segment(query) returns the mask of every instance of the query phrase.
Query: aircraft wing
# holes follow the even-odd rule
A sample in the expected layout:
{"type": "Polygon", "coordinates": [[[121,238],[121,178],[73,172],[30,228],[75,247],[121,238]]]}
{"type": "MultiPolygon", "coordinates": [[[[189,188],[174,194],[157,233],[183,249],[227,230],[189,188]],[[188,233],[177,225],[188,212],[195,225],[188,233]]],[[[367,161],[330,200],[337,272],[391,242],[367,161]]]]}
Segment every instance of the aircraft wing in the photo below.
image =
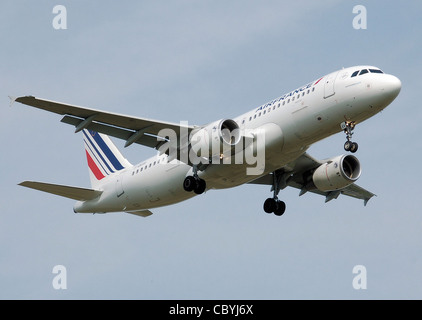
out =
{"type": "MultiPolygon", "coordinates": [[[[354,183],[340,190],[328,192],[321,191],[314,187],[310,189],[309,179],[311,179],[310,171],[311,172],[326,162],[315,159],[305,152],[303,155],[283,168],[279,169],[281,174],[285,177],[281,183],[281,190],[288,186],[296,188],[300,190],[299,197],[309,191],[326,197],[325,202],[335,199],[341,194],[359,199],[364,200],[364,206],[375,195],[354,183]]],[[[268,174],[248,183],[255,184],[273,185],[273,174],[268,174]]]]}
{"type": "Polygon", "coordinates": [[[64,115],[61,121],[68,124],[74,125],[76,128],[75,132],[79,132],[83,129],[88,129],[122,139],[126,141],[125,147],[135,143],[158,149],[163,144],[170,140],[165,136],[160,136],[161,129],[169,129],[175,132],[179,141],[179,136],[182,131],[188,134],[196,127],[167,122],[135,117],[93,109],[86,108],[38,98],[31,96],[23,96],[12,100],[17,102],[41,109],[62,115],[64,115]]]}

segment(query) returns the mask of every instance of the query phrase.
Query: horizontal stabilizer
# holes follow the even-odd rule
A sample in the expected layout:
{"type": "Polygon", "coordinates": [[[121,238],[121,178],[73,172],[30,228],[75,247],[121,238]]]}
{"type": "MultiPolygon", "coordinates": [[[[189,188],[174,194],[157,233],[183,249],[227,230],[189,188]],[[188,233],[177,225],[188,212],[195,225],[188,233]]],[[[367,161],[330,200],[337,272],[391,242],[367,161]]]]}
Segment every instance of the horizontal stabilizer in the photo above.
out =
{"type": "Polygon", "coordinates": [[[140,216],[145,217],[147,217],[153,214],[151,211],[147,210],[141,210],[137,211],[126,211],[126,213],[127,213],[140,216]]]}
{"type": "Polygon", "coordinates": [[[102,191],[90,189],[68,186],[30,181],[24,181],[18,185],[30,188],[49,193],[76,200],[83,201],[90,200],[94,199],[98,197],[102,194],[102,191]]]}

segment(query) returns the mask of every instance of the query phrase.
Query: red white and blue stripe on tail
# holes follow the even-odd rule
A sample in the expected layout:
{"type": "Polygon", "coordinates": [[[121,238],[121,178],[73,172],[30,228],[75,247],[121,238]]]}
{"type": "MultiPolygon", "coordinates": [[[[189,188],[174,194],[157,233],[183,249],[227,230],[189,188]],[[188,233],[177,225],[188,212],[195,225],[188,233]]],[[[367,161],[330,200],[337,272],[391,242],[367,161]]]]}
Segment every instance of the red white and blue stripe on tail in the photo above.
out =
{"type": "Polygon", "coordinates": [[[91,182],[93,185],[98,183],[102,179],[131,165],[123,156],[107,135],[102,134],[91,130],[83,129],[83,136],[88,165],[90,172],[91,182]]]}

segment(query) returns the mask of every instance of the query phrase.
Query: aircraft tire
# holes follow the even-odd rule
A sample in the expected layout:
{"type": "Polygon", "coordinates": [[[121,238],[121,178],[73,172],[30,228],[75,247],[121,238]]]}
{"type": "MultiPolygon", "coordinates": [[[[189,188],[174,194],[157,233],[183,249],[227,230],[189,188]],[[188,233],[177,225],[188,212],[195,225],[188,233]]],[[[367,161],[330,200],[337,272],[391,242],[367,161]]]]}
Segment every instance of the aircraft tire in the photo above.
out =
{"type": "Polygon", "coordinates": [[[284,214],[286,208],[286,204],[283,201],[277,200],[276,205],[276,209],[274,210],[274,214],[278,216],[280,216],[284,214]]]}
{"type": "Polygon", "coordinates": [[[194,190],[196,186],[196,181],[194,177],[193,176],[189,176],[185,178],[183,183],[183,187],[185,191],[190,192],[194,190]]]}
{"type": "Polygon", "coordinates": [[[206,183],[205,180],[201,179],[197,179],[199,180],[195,181],[195,187],[193,191],[197,194],[201,194],[205,191],[206,187],[206,183]]]}
{"type": "Polygon", "coordinates": [[[350,151],[352,147],[353,143],[350,141],[346,141],[344,145],[344,150],[346,151],[350,151]]]}
{"type": "Polygon", "coordinates": [[[265,212],[271,214],[269,213],[273,213],[276,208],[276,203],[275,199],[271,198],[267,198],[264,203],[263,207],[265,212]]]}

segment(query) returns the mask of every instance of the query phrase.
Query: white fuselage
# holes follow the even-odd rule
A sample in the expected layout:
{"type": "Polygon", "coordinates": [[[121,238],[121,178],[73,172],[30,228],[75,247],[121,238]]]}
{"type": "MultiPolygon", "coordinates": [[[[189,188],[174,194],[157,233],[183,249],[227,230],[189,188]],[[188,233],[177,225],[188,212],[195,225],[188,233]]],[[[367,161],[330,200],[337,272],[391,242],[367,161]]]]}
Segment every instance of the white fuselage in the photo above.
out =
{"type": "MultiPolygon", "coordinates": [[[[370,66],[357,66],[336,71],[254,109],[233,119],[237,122],[242,130],[251,131],[262,129],[265,133],[265,159],[264,163],[218,164],[211,164],[203,171],[198,171],[198,175],[206,181],[207,189],[218,189],[234,187],[251,181],[285,166],[299,157],[314,143],[336,133],[342,131],[340,124],[346,121],[358,123],[364,121],[382,110],[392,102],[400,90],[400,80],[391,75],[380,73],[368,73],[351,77],[354,71],[365,69],[378,69],[370,66]],[[259,175],[247,174],[247,168],[252,168],[260,165],[259,175]]],[[[194,192],[186,192],[183,187],[185,177],[192,174],[192,166],[177,160],[168,161],[168,156],[164,154],[153,157],[105,178],[102,188],[103,192],[99,198],[83,202],[77,202],[74,207],[75,212],[94,212],[135,211],[173,204],[195,196],[194,192]]]]}

